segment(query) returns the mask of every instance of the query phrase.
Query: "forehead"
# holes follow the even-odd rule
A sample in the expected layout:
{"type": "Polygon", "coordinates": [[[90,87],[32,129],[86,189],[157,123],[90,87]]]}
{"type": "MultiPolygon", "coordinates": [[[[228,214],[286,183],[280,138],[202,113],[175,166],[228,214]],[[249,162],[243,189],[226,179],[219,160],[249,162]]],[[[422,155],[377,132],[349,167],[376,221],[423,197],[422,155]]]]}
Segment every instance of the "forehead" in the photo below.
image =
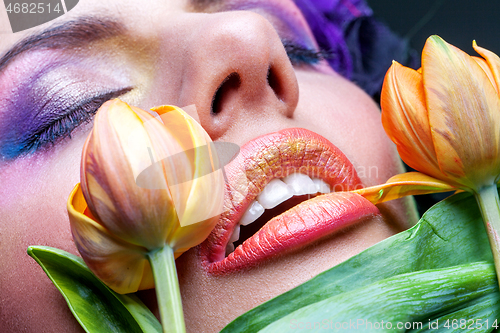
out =
{"type": "MultiPolygon", "coordinates": [[[[261,13],[263,12],[258,10],[266,6],[265,11],[277,12],[285,10],[287,16],[293,16],[303,21],[300,12],[292,0],[161,0],[151,0],[144,2],[133,0],[108,0],[104,2],[99,0],[79,0],[78,5],[66,14],[44,24],[16,33],[4,32],[10,30],[7,14],[4,6],[0,6],[0,57],[21,41],[28,41],[31,36],[39,35],[44,32],[58,26],[64,25],[68,22],[78,20],[83,17],[97,19],[101,21],[113,22],[115,27],[121,24],[130,33],[140,34],[147,30],[155,30],[156,22],[160,23],[169,15],[174,15],[185,12],[217,12],[231,10],[251,10],[261,13]]],[[[89,25],[86,30],[101,30],[102,23],[97,22],[96,29],[89,25]]],[[[85,25],[79,24],[80,29],[85,29],[85,25]]],[[[110,32],[118,32],[119,28],[114,31],[110,32]]],[[[306,22],[301,23],[307,26],[306,22]]]]}
{"type": "Polygon", "coordinates": [[[171,0],[163,1],[153,0],[145,2],[130,0],[108,0],[104,1],[88,0],[79,0],[78,4],[68,13],[48,22],[30,29],[25,30],[15,33],[7,32],[11,30],[5,6],[0,6],[0,54],[3,54],[17,42],[31,35],[34,35],[51,28],[81,17],[97,17],[120,22],[132,28],[145,22],[151,23],[151,20],[158,16],[158,12],[163,16],[182,11],[189,11],[190,5],[190,0],[171,0]]]}

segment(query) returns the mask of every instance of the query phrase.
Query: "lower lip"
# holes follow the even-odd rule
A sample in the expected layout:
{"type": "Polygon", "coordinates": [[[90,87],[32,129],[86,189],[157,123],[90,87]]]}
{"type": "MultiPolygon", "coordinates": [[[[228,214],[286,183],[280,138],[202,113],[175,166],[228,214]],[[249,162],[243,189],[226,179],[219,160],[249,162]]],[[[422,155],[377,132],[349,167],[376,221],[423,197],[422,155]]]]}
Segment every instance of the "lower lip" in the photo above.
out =
{"type": "Polygon", "coordinates": [[[283,254],[297,249],[333,234],[342,229],[380,214],[378,208],[362,197],[356,194],[348,192],[337,192],[319,196],[301,203],[282,214],[273,218],[255,234],[238,247],[227,257],[221,261],[211,263],[205,262],[204,265],[207,272],[216,275],[226,274],[255,266],[259,263],[278,254],[283,254]]]}

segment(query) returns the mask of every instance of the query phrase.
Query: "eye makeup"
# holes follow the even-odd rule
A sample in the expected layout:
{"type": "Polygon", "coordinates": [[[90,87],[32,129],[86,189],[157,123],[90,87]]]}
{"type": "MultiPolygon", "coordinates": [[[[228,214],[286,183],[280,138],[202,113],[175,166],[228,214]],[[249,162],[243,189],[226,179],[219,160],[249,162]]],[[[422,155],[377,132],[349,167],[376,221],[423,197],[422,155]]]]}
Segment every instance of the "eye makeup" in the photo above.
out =
{"type": "MultiPolygon", "coordinates": [[[[80,125],[88,122],[92,120],[93,116],[104,102],[108,100],[119,96],[131,90],[131,88],[126,88],[121,90],[105,92],[82,101],[79,104],[73,105],[68,109],[58,110],[62,115],[55,117],[48,117],[47,122],[42,121],[40,126],[34,130],[25,134],[15,147],[9,151],[2,152],[4,156],[13,158],[23,154],[31,153],[50,144],[54,145],[57,140],[71,137],[71,133],[80,125]]],[[[55,114],[50,112],[49,108],[48,114],[55,114]]]]}
{"type": "Polygon", "coordinates": [[[58,141],[67,137],[71,137],[71,133],[79,126],[92,120],[93,116],[104,102],[110,99],[121,96],[133,88],[125,88],[120,90],[110,91],[103,91],[96,95],[85,98],[80,98],[69,105],[61,104],[56,100],[45,106],[44,109],[39,111],[39,116],[26,124],[18,124],[6,132],[14,132],[10,139],[2,144],[0,152],[3,158],[8,160],[34,152],[43,147],[54,144],[58,141]]]}
{"type": "MultiPolygon", "coordinates": [[[[6,93],[0,94],[0,155],[2,160],[7,161],[33,153],[43,148],[52,146],[64,138],[71,137],[71,133],[80,125],[91,121],[98,108],[107,100],[117,97],[129,92],[132,88],[117,80],[109,79],[110,75],[104,75],[98,71],[90,69],[85,65],[76,61],[56,61],[52,60],[45,65],[31,67],[29,61],[21,61],[13,70],[17,70],[17,80],[6,93]]],[[[4,83],[0,82],[2,86],[9,85],[4,83]]]]}
{"type": "Polygon", "coordinates": [[[302,46],[286,39],[281,39],[286,52],[290,60],[293,65],[313,65],[318,64],[322,60],[329,59],[331,56],[331,52],[324,50],[320,50],[310,49],[302,46]]]}

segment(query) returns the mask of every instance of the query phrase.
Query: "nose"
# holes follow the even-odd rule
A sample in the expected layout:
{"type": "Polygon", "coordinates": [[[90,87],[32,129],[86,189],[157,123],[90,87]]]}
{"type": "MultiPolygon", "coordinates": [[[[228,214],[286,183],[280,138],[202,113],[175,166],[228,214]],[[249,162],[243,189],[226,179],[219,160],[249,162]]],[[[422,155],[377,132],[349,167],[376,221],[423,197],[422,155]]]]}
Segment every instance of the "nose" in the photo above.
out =
{"type": "Polygon", "coordinates": [[[194,14],[203,16],[195,21],[185,39],[186,47],[182,48],[185,53],[182,68],[182,81],[177,103],[182,106],[194,104],[203,127],[214,140],[220,137],[237,122],[244,122],[251,119],[280,116],[285,117],[292,117],[298,101],[298,86],[294,71],[278,35],[270,23],[260,15],[249,12],[229,12],[213,14],[194,14]]]}

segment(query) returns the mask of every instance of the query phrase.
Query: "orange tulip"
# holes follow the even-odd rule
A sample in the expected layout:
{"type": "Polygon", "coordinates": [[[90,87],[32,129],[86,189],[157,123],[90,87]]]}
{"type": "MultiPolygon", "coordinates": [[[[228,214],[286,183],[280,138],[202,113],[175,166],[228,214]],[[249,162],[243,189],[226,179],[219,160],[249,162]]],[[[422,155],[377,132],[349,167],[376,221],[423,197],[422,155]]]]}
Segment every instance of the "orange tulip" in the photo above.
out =
{"type": "Polygon", "coordinates": [[[147,112],[127,105],[116,98],[103,104],[96,115],[94,127],[84,147],[82,156],[81,187],[77,185],[68,202],[68,210],[75,242],[83,258],[91,270],[115,291],[125,293],[153,287],[151,272],[144,253],[161,247],[166,244],[174,249],[176,257],[204,240],[212,230],[222,209],[223,191],[223,176],[217,165],[217,154],[211,150],[208,155],[192,148],[199,147],[210,149],[210,139],[201,126],[179,108],[169,107],[161,108],[163,119],[170,122],[164,125],[147,112]]]}
{"type": "MultiPolygon", "coordinates": [[[[382,122],[387,134],[396,145],[401,158],[410,166],[424,174],[433,178],[433,186],[421,180],[415,181],[416,172],[398,176],[399,185],[390,186],[391,180],[383,186],[384,197],[391,199],[409,193],[409,187],[399,195],[395,193],[401,190],[401,186],[408,186],[405,181],[412,182],[412,189],[424,193],[455,190],[463,190],[477,193],[483,187],[498,183],[500,175],[500,58],[492,52],[477,46],[474,41],[473,47],[483,58],[470,56],[436,36],[432,36],[426,42],[422,56],[422,68],[417,71],[403,66],[395,61],[386,74],[381,96],[382,122]]],[[[363,192],[373,197],[375,189],[363,192]]]]}
{"type": "Polygon", "coordinates": [[[406,195],[455,190],[468,191],[475,195],[481,210],[492,248],[498,272],[500,260],[500,215],[497,185],[500,179],[500,58],[495,54],[473,43],[473,47],[482,57],[470,56],[436,36],[431,36],[425,44],[422,55],[422,67],[418,70],[411,69],[394,62],[386,74],[381,97],[382,121],[385,131],[395,144],[402,159],[410,166],[418,171],[395,176],[381,185],[357,191],[374,203],[382,202],[406,195]]]}
{"type": "Polygon", "coordinates": [[[128,293],[156,286],[160,300],[170,293],[169,305],[160,304],[160,312],[171,317],[168,321],[172,331],[183,331],[182,311],[175,269],[174,258],[203,241],[214,227],[222,210],[224,187],[222,171],[218,164],[218,158],[208,135],[196,121],[179,108],[167,106],[156,108],[160,118],[116,99],[104,103],[96,114],[94,126],[83,149],[81,171],[81,183],[76,186],[69,198],[67,205],[75,244],[87,265],[101,280],[118,293],[128,293]]]}

